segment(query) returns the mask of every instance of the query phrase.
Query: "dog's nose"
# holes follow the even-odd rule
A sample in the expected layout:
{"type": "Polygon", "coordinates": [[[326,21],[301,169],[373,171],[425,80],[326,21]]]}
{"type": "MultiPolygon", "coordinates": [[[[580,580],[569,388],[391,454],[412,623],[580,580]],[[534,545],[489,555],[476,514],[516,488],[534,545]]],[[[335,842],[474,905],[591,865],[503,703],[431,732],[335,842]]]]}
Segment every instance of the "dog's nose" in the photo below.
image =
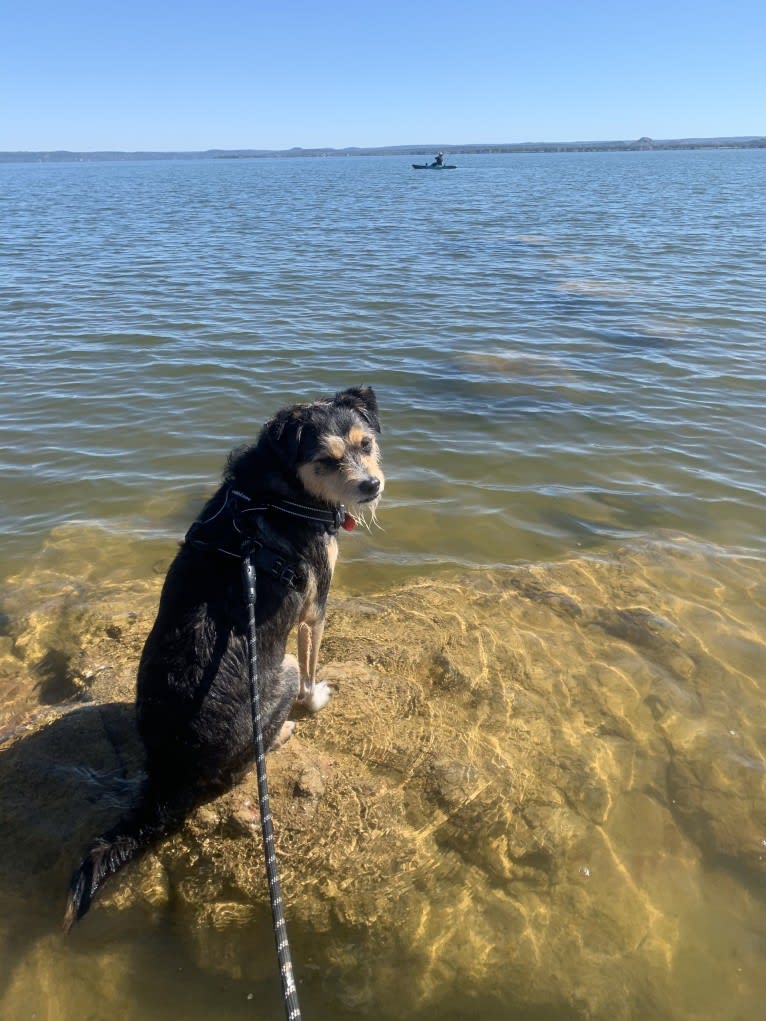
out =
{"type": "Polygon", "coordinates": [[[370,499],[376,496],[380,490],[380,481],[378,477],[371,476],[359,483],[359,489],[362,495],[370,499]]]}

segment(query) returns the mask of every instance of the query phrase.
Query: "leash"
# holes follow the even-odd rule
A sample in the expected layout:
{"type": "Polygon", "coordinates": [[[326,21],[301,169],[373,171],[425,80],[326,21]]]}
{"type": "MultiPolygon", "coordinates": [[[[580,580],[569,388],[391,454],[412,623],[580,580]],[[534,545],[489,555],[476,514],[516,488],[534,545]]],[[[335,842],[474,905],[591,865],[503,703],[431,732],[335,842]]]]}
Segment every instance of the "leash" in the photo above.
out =
{"type": "Polygon", "coordinates": [[[246,539],[242,546],[242,577],[245,600],[248,610],[248,625],[247,640],[249,655],[249,669],[256,766],[263,845],[269,886],[269,892],[277,954],[282,984],[286,1021],[300,1021],[301,1015],[294,978],[275,852],[272,819],[270,811],[259,693],[257,681],[257,659],[255,614],[256,592],[256,576],[251,557],[253,543],[246,539]]]}
{"type": "Polygon", "coordinates": [[[276,859],[272,819],[270,809],[257,670],[257,637],[255,611],[256,597],[256,567],[285,586],[295,586],[298,565],[285,560],[281,554],[249,535],[244,515],[276,511],[309,522],[320,530],[334,536],[340,528],[351,531],[357,522],[343,507],[325,508],[280,498],[257,502],[250,496],[230,485],[223,488],[223,502],[209,518],[192,523],[183,541],[187,546],[205,551],[216,550],[220,553],[240,559],[243,590],[248,615],[247,640],[249,663],[250,696],[262,837],[267,873],[274,934],[283,993],[286,1021],[302,1021],[291,957],[276,859]],[[199,533],[228,510],[231,500],[248,505],[229,511],[232,528],[243,538],[238,552],[214,541],[202,537],[199,533]]]}

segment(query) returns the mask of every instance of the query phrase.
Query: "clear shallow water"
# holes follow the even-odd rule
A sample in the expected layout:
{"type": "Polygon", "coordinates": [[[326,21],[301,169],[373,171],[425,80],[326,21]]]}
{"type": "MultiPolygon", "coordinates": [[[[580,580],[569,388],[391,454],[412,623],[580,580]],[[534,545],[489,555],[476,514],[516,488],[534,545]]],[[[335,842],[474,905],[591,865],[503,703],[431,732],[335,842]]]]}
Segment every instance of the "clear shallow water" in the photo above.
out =
{"type": "MultiPolygon", "coordinates": [[[[226,454],[279,406],[361,381],[375,385],[381,403],[388,485],[380,516],[385,531],[344,536],[338,588],[350,593],[384,589],[417,575],[526,561],[539,565],[542,589],[555,584],[545,564],[591,556],[609,575],[593,605],[645,608],[688,633],[688,647],[703,646],[716,699],[695,693],[696,675],[676,677],[672,650],[657,669],[678,703],[695,709],[670,713],[679,746],[710,732],[763,772],[762,629],[758,629],[766,548],[766,353],[766,152],[707,152],[460,157],[454,174],[416,174],[396,158],[0,166],[0,455],[2,471],[0,578],[21,572],[25,583],[6,586],[17,615],[30,614],[56,566],[97,595],[99,580],[155,577],[217,477],[226,454]],[[632,566],[617,555],[660,539],[663,554],[632,566]]],[[[679,914],[697,942],[677,963],[678,1017],[720,1021],[725,1004],[708,1011],[697,991],[714,958],[741,955],[743,1016],[760,997],[757,963],[764,929],[757,883],[702,869],[695,849],[684,858],[695,871],[679,914]]],[[[86,934],[82,960],[63,957],[53,936],[16,970],[13,1007],[39,1004],[26,990],[67,981],[60,1017],[79,1016],[92,993],[87,962],[100,951],[86,934]]],[[[176,968],[176,934],[162,930],[153,933],[151,992],[130,1002],[129,1017],[153,1018],[164,995],[188,996],[196,1019],[213,1016],[217,1000],[207,974],[176,968]]],[[[641,862],[614,858],[671,922],[675,903],[656,868],[648,885],[640,878],[665,852],[650,843],[641,862]]],[[[562,642],[545,671],[541,652],[529,654],[529,669],[553,679],[615,649],[562,642]]],[[[99,923],[131,962],[142,960],[143,934],[125,932],[104,912],[99,923]]],[[[645,694],[646,679],[632,662],[618,710],[634,725],[633,683],[645,694]]],[[[536,647],[542,624],[536,607],[517,622],[520,643],[536,647]]],[[[321,1017],[338,1013],[331,983],[316,1002],[321,1017]]],[[[272,983],[269,938],[257,954],[268,990],[272,983]]],[[[584,561],[574,563],[567,598],[579,598],[584,561]]],[[[612,838],[629,846],[630,827],[614,818],[612,838]]],[[[228,1006],[250,1017],[243,985],[228,1006]]],[[[648,736],[643,739],[659,776],[663,762],[648,736]]],[[[103,981],[96,992],[109,1003],[114,991],[103,981]]],[[[573,746],[584,740],[575,718],[571,724],[573,746]]]]}

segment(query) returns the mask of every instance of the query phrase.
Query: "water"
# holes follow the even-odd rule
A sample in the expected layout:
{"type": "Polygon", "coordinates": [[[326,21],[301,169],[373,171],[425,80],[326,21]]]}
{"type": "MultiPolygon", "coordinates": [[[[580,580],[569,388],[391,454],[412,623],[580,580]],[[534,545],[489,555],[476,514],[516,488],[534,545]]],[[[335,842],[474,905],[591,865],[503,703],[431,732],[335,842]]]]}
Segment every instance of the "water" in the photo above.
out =
{"type": "MultiPolygon", "coordinates": [[[[125,584],[161,573],[174,545],[219,474],[227,449],[254,436],[268,415],[284,404],[362,382],[375,386],[381,406],[387,489],[380,516],[384,531],[345,539],[338,588],[354,596],[388,591],[424,575],[449,585],[456,572],[496,571],[524,563],[543,573],[562,563],[609,565],[603,596],[632,604],[624,557],[637,557],[631,576],[655,579],[641,597],[713,657],[761,694],[752,702],[748,754],[763,762],[762,681],[757,663],[764,643],[755,594],[762,591],[766,550],[766,352],[766,151],[722,151],[465,156],[450,174],[414,173],[400,157],[0,166],[0,345],[0,456],[2,467],[0,577],[7,579],[9,633],[33,608],[51,565],[65,558],[69,578],[86,577],[96,586],[118,573],[125,584]]],[[[702,950],[683,959],[679,1017],[711,1018],[690,994],[706,966],[702,950]]],[[[702,870],[703,930],[721,931],[723,887],[702,870]]],[[[215,1015],[204,972],[195,981],[196,1019],[215,1015]]],[[[76,1017],[84,993],[74,990],[58,1018],[76,1017]]],[[[734,685],[719,720],[743,709],[734,685]]],[[[151,1017],[149,998],[136,997],[130,1017],[151,1017]]],[[[156,952],[170,961],[178,951],[166,932],[156,952]]],[[[764,916],[748,902],[749,922],[763,936],[764,916]]],[[[749,978],[742,1002],[757,1000],[757,980],[749,978]]],[[[708,703],[702,715],[710,726],[716,711],[708,703]]]]}
{"type": "Polygon", "coordinates": [[[387,500],[386,535],[364,554],[385,567],[449,563],[481,564],[560,555],[575,546],[670,528],[728,545],[764,550],[764,388],[766,157],[758,151],[464,157],[458,173],[417,174],[398,158],[2,166],[3,372],[0,390],[4,488],[2,568],[24,560],[54,524],[86,518],[116,528],[175,537],[201,493],[218,475],[226,448],[254,435],[261,422],[281,404],[362,380],[376,384],[384,413],[386,459],[394,481],[387,500]]]}

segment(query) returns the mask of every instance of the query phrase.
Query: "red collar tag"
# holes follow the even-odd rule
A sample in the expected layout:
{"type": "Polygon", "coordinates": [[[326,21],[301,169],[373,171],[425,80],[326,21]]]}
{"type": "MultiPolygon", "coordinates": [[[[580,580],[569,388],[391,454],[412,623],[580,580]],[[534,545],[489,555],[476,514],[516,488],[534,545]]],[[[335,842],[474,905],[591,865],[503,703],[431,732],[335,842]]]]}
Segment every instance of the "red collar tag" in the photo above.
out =
{"type": "Polygon", "coordinates": [[[356,527],[356,520],[348,513],[346,513],[342,526],[343,529],[350,532],[356,527]]]}

